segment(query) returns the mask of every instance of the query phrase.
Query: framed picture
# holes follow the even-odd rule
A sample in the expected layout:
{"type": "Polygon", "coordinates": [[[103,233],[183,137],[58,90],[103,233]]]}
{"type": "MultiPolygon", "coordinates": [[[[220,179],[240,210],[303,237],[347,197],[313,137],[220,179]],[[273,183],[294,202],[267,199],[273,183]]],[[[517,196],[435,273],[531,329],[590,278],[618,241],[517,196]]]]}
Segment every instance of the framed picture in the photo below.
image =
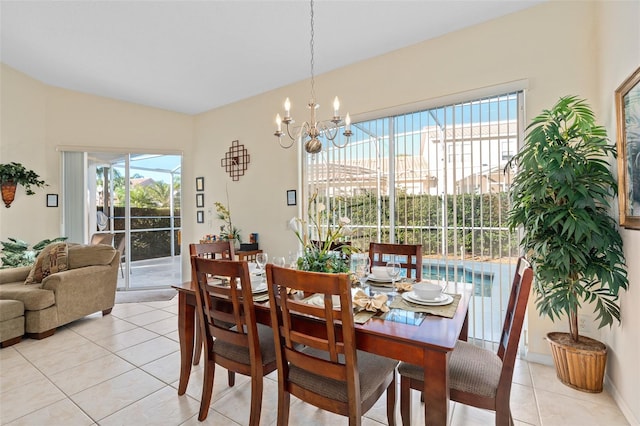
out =
{"type": "Polygon", "coordinates": [[[204,191],[204,177],[197,177],[196,180],[196,191],[204,191]]]}
{"type": "Polygon", "coordinates": [[[296,190],[287,190],[286,194],[287,196],[287,205],[290,206],[294,206],[297,204],[296,195],[296,190]]]}
{"type": "Polygon", "coordinates": [[[203,208],[204,206],[204,193],[199,193],[197,194],[196,195],[196,207],[199,208],[203,208]]]}
{"type": "Polygon", "coordinates": [[[617,142],[618,164],[618,193],[620,213],[620,225],[626,228],[635,229],[640,229],[640,67],[632,75],[627,78],[615,92],[615,98],[617,117],[617,142]]]}
{"type": "Polygon", "coordinates": [[[46,197],[46,206],[49,207],[58,207],[58,194],[47,194],[46,197]]]}
{"type": "Polygon", "coordinates": [[[197,223],[204,223],[204,211],[202,210],[198,210],[197,213],[197,223]]]}

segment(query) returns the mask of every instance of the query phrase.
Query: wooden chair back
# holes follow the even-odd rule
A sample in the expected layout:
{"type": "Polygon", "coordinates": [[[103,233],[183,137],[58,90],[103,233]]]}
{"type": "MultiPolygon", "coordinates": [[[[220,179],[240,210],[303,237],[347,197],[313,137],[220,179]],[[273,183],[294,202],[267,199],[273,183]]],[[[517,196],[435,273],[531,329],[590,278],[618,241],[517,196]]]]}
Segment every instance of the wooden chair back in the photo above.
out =
{"type": "MultiPolygon", "coordinates": [[[[197,311],[199,319],[200,332],[204,337],[205,353],[209,353],[214,340],[223,341],[234,345],[248,348],[253,360],[261,365],[261,359],[249,272],[246,262],[200,258],[196,256],[191,256],[192,274],[197,283],[196,295],[197,311]],[[210,282],[209,276],[220,276],[229,277],[231,284],[239,281],[240,285],[217,285],[210,282]],[[228,327],[231,323],[236,327],[228,327]]],[[[216,358],[216,362],[228,369],[241,369],[242,367],[234,359],[221,359],[216,358]]]]}
{"type": "Polygon", "coordinates": [[[524,257],[520,257],[517,262],[516,269],[513,280],[497,354],[502,360],[503,364],[499,388],[507,386],[510,388],[512,380],[513,370],[518,349],[521,333],[533,279],[533,271],[531,265],[524,257]]]}
{"type": "Polygon", "coordinates": [[[371,242],[369,248],[369,255],[371,263],[371,267],[376,266],[385,266],[390,257],[395,256],[397,261],[400,263],[402,268],[406,269],[408,278],[413,277],[418,282],[422,280],[422,245],[382,243],[371,242]],[[400,261],[400,258],[404,258],[404,261],[400,261]]]}
{"type": "Polygon", "coordinates": [[[235,259],[234,246],[232,241],[215,241],[208,243],[193,243],[189,244],[189,248],[190,256],[197,256],[202,258],[217,259],[228,259],[233,260],[235,259]]]}
{"type": "Polygon", "coordinates": [[[271,319],[275,342],[281,341],[281,345],[276,345],[276,354],[279,382],[292,394],[320,408],[345,414],[360,405],[360,390],[356,352],[355,334],[350,285],[348,274],[331,274],[301,271],[267,264],[266,271],[271,310],[271,319]],[[348,396],[352,407],[301,387],[289,381],[289,370],[293,367],[346,383],[348,396]],[[324,301],[323,307],[313,305],[294,298],[287,298],[287,288],[299,290],[307,294],[319,293],[324,301]],[[295,315],[308,315],[319,318],[313,333],[295,320],[295,315]],[[316,349],[326,356],[321,357],[310,354],[307,348],[316,349]]]}

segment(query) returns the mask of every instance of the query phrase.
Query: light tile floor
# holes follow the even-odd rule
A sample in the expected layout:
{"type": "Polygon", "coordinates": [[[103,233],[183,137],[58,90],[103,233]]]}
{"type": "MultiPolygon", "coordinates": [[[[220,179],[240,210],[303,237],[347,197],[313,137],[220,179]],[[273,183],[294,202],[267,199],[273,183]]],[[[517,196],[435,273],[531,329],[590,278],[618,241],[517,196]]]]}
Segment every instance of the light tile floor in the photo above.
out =
{"type": "MultiPolygon", "coordinates": [[[[170,301],[118,304],[108,316],[92,315],[58,330],[55,335],[39,341],[27,339],[14,346],[0,350],[0,425],[62,426],[79,425],[247,425],[249,416],[248,405],[250,390],[248,377],[237,376],[235,388],[227,388],[225,371],[218,367],[208,418],[200,424],[197,419],[203,372],[202,365],[194,366],[186,394],[178,397],[179,355],[177,328],[177,297],[170,301]]],[[[512,409],[516,425],[608,425],[624,425],[628,424],[608,393],[589,394],[576,391],[560,384],[552,367],[519,361],[514,374],[512,393],[512,409]]],[[[325,412],[292,397],[290,425],[344,425],[348,423],[344,417],[325,412]]],[[[494,414],[490,412],[452,403],[450,425],[488,425],[494,423],[494,414]]],[[[272,374],[266,377],[261,424],[275,425],[277,400],[276,375],[272,374]]],[[[385,400],[383,396],[378,404],[365,414],[363,425],[386,425],[385,400]]],[[[418,392],[413,392],[413,424],[424,424],[418,392]]]]}

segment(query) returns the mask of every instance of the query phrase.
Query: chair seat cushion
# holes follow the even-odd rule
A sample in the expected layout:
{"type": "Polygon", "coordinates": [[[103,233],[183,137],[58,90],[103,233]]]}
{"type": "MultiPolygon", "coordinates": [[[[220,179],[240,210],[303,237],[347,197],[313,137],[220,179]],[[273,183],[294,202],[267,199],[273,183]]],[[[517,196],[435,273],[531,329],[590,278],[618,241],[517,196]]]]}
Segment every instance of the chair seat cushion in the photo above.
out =
{"type": "MultiPolygon", "coordinates": [[[[250,356],[248,348],[224,342],[220,340],[216,340],[214,343],[213,348],[214,353],[228,359],[234,360],[247,365],[251,364],[250,356]]],[[[258,335],[263,364],[264,365],[271,363],[275,361],[275,352],[273,330],[269,327],[261,324],[257,324],[258,335]]]]}
{"type": "MultiPolygon", "coordinates": [[[[450,357],[449,363],[450,383],[450,388],[460,391],[493,398],[496,394],[502,367],[502,360],[494,353],[464,341],[458,341],[450,357]]],[[[400,375],[422,381],[424,377],[424,371],[422,367],[406,363],[401,363],[398,369],[400,375]]]]}
{"type": "MultiPolygon", "coordinates": [[[[394,370],[398,364],[398,361],[361,351],[357,351],[357,359],[360,387],[360,395],[362,401],[366,400],[394,370]]],[[[346,382],[339,381],[315,374],[295,366],[290,365],[289,376],[290,381],[302,387],[325,397],[343,402],[348,402],[346,382]]],[[[302,351],[313,356],[329,360],[328,353],[323,351],[311,348],[306,348],[302,351]]],[[[340,362],[344,362],[343,356],[340,356],[340,362]]]]}

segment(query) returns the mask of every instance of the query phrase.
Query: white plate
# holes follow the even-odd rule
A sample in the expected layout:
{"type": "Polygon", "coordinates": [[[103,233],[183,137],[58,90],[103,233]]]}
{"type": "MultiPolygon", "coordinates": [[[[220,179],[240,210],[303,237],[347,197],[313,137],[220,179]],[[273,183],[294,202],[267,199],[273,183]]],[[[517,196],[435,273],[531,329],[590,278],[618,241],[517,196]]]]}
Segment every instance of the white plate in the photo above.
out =
{"type": "Polygon", "coordinates": [[[445,293],[443,299],[439,300],[430,301],[418,298],[415,292],[411,291],[402,293],[402,298],[408,302],[418,304],[430,306],[440,306],[449,304],[453,302],[453,297],[445,293]]]}
{"type": "MultiPolygon", "coordinates": [[[[308,299],[307,302],[308,303],[315,306],[324,308],[324,299],[322,295],[316,294],[308,299]]],[[[333,300],[333,309],[335,310],[339,310],[340,308],[340,303],[339,296],[332,296],[333,300]]]]}
{"type": "Polygon", "coordinates": [[[252,288],[252,293],[254,294],[264,292],[268,291],[267,290],[267,285],[268,284],[264,283],[254,288],[252,288]]]}

